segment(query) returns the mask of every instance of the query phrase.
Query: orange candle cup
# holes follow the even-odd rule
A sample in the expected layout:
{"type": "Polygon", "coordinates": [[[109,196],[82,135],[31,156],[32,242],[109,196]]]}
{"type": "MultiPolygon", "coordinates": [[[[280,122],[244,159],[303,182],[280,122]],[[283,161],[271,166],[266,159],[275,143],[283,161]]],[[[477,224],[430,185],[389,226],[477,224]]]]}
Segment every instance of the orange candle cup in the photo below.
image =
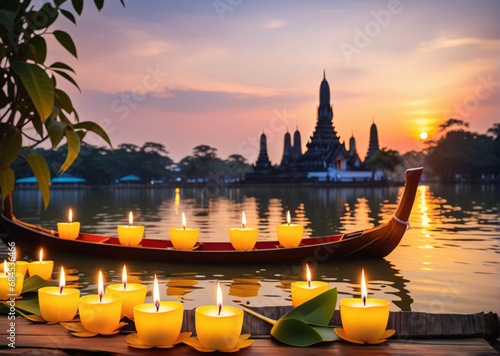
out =
{"type": "Polygon", "coordinates": [[[57,223],[58,231],[59,238],[73,240],[78,238],[80,229],[80,223],[78,222],[72,222],[72,211],[73,210],[69,209],[68,218],[68,222],[66,223],[57,223]]]}
{"type": "Polygon", "coordinates": [[[11,262],[4,261],[3,265],[4,269],[3,273],[0,273],[0,300],[7,300],[11,298],[15,298],[20,296],[23,288],[24,274],[18,273],[15,272],[15,265],[11,262]]]}
{"type": "Polygon", "coordinates": [[[101,272],[99,270],[99,290],[98,295],[87,295],[80,298],[79,309],[80,318],[83,326],[88,332],[103,334],[112,334],[119,326],[121,314],[122,301],[119,296],[108,294],[103,294],[103,284],[101,272]]]}
{"type": "Polygon", "coordinates": [[[277,230],[278,239],[280,243],[280,245],[286,248],[291,248],[299,246],[302,240],[303,234],[303,225],[291,224],[290,212],[288,210],[287,215],[287,224],[284,224],[276,226],[277,230]]]}
{"type": "Polygon", "coordinates": [[[307,281],[294,282],[291,284],[292,304],[293,307],[296,307],[321,294],[329,290],[329,285],[327,282],[317,281],[311,281],[311,274],[308,265],[306,265],[307,271],[307,281]]]}
{"type": "Polygon", "coordinates": [[[43,261],[43,249],[41,249],[40,252],[40,260],[31,262],[28,264],[28,268],[29,276],[38,275],[45,280],[47,280],[51,279],[52,274],[53,270],[53,261],[49,260],[45,261],[43,261]]]}
{"type": "Polygon", "coordinates": [[[242,228],[233,228],[229,229],[230,242],[235,250],[244,251],[248,251],[253,250],[256,243],[258,239],[258,229],[252,229],[246,228],[246,219],[245,214],[246,213],[242,212],[242,228]]]}
{"type": "Polygon", "coordinates": [[[217,297],[218,301],[217,306],[202,306],[197,308],[195,312],[195,325],[199,343],[206,349],[222,351],[227,350],[233,350],[237,347],[243,324],[243,311],[235,307],[229,306],[222,306],[222,296],[219,284],[217,285],[217,297]]]}
{"type": "Polygon", "coordinates": [[[28,268],[28,262],[24,261],[16,261],[16,273],[20,273],[24,275],[22,276],[26,275],[28,268]]]}
{"type": "Polygon", "coordinates": [[[133,215],[130,211],[129,218],[129,225],[118,226],[118,237],[121,245],[128,246],[135,246],[139,245],[143,238],[144,232],[144,226],[133,226],[133,215]]]}
{"type": "Polygon", "coordinates": [[[122,301],[121,318],[125,316],[132,319],[134,315],[134,308],[136,305],[143,304],[145,300],[147,289],[146,285],[135,283],[127,283],[126,267],[124,265],[121,284],[113,284],[106,287],[105,294],[110,294],[115,295],[120,297],[122,301]]]}
{"type": "MultiPolygon", "coordinates": [[[[352,298],[342,299],[339,303],[344,336],[350,341],[361,343],[367,342],[370,343],[379,343],[381,339],[391,336],[393,332],[386,334],[386,329],[389,316],[390,303],[388,301],[372,298],[367,298],[367,291],[363,269],[362,276],[362,298],[352,298]]],[[[342,333],[337,332],[339,336],[343,337],[342,333]]]]}
{"type": "Polygon", "coordinates": [[[136,305],[134,308],[134,319],[135,325],[139,338],[144,345],[159,347],[171,347],[178,341],[183,321],[183,305],[178,302],[160,302],[158,287],[158,283],[155,274],[154,291],[154,303],[136,305]]]}
{"type": "Polygon", "coordinates": [[[192,250],[196,244],[198,240],[200,229],[186,229],[186,220],[185,215],[186,214],[182,213],[182,229],[170,228],[169,230],[171,242],[174,248],[181,250],[192,250]]]}
{"type": "Polygon", "coordinates": [[[60,287],[44,287],[39,289],[38,294],[41,314],[44,320],[54,322],[69,321],[73,319],[76,315],[79,303],[80,293],[79,289],[69,288],[65,288],[65,276],[63,267],[61,267],[60,280],[60,287]]]}

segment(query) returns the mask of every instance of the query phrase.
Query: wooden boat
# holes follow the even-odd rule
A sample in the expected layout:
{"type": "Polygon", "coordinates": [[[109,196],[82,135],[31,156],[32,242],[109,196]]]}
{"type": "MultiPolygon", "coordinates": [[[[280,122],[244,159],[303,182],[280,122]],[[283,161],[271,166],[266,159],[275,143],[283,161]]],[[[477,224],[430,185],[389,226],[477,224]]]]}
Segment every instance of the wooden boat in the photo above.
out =
{"type": "Polygon", "coordinates": [[[26,251],[36,252],[41,248],[72,254],[83,254],[88,256],[132,260],[195,263],[294,263],[332,260],[342,258],[366,257],[381,258],[386,256],[396,248],[408,227],[408,222],[418,186],[423,167],[406,170],[406,184],[399,204],[392,218],[387,222],[372,229],[339,235],[303,239],[301,245],[295,248],[281,248],[278,241],[258,241],[253,251],[236,251],[229,242],[204,242],[192,251],[175,250],[169,240],[143,239],[140,246],[121,246],[118,238],[81,233],[77,240],[67,240],[59,238],[56,231],[48,230],[37,226],[26,224],[15,218],[9,204],[0,218],[1,224],[11,237],[3,237],[4,241],[14,241],[26,251]]]}

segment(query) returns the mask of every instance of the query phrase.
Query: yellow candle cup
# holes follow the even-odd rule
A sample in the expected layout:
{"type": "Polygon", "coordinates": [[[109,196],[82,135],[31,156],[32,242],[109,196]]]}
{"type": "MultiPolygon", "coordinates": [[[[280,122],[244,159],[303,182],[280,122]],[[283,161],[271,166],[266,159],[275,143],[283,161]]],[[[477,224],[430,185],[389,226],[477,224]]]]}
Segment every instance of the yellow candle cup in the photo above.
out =
{"type": "Polygon", "coordinates": [[[169,230],[171,242],[174,248],[181,250],[192,250],[196,244],[198,240],[200,229],[184,229],[170,228],[169,230]]]}
{"type": "Polygon", "coordinates": [[[58,234],[60,238],[65,239],[74,240],[78,238],[80,230],[80,223],[78,222],[60,222],[62,223],[57,223],[58,230],[58,234]]]}
{"type": "Polygon", "coordinates": [[[139,338],[143,344],[151,346],[170,346],[174,345],[180,334],[183,320],[183,305],[178,302],[161,302],[158,312],[154,303],[136,305],[133,312],[135,325],[139,338]]]}
{"type": "Polygon", "coordinates": [[[144,230],[144,226],[130,226],[124,225],[122,226],[118,226],[118,236],[120,244],[126,246],[135,246],[139,245],[143,238],[144,230]]]}
{"type": "Polygon", "coordinates": [[[195,325],[198,339],[201,345],[205,348],[213,350],[231,350],[235,349],[238,343],[243,324],[243,311],[235,307],[229,306],[223,306],[219,316],[218,314],[219,306],[201,306],[196,309],[195,314],[195,325]]]}
{"type": "Polygon", "coordinates": [[[16,272],[19,273],[23,274],[23,276],[26,275],[28,268],[28,262],[24,261],[16,261],[16,272]]]}
{"type": "Polygon", "coordinates": [[[53,270],[53,261],[49,260],[45,260],[47,261],[37,261],[31,262],[28,264],[28,268],[29,276],[38,275],[45,280],[47,280],[51,279],[52,274],[53,270]]]}
{"type": "Polygon", "coordinates": [[[344,332],[349,339],[357,340],[366,342],[380,340],[386,329],[389,316],[390,303],[388,301],[371,298],[367,298],[365,307],[361,298],[348,298],[340,301],[340,309],[342,324],[344,332]]]}
{"type": "Polygon", "coordinates": [[[76,314],[79,304],[80,292],[78,289],[70,288],[63,288],[62,293],[60,291],[60,287],[44,287],[39,289],[38,293],[40,310],[43,318],[47,321],[59,322],[72,320],[76,314]]]}
{"type": "Polygon", "coordinates": [[[293,282],[291,285],[292,304],[294,308],[321,294],[329,289],[329,286],[327,282],[317,281],[311,281],[311,285],[309,288],[308,281],[301,281],[297,282],[293,282]]]}
{"type": "Polygon", "coordinates": [[[230,242],[235,250],[246,251],[253,250],[258,238],[258,229],[240,228],[233,228],[229,230],[230,242]]]}
{"type": "Polygon", "coordinates": [[[126,316],[129,318],[133,318],[134,314],[134,307],[140,304],[144,303],[147,291],[146,285],[139,284],[135,283],[128,283],[125,289],[123,284],[115,284],[107,286],[105,294],[109,294],[118,296],[122,299],[121,318],[126,316]]]}
{"type": "Polygon", "coordinates": [[[80,318],[83,326],[87,331],[95,333],[106,334],[112,334],[118,327],[120,322],[122,302],[119,296],[108,294],[104,294],[101,303],[98,295],[87,295],[80,298],[79,309],[80,318]]]}
{"type": "Polygon", "coordinates": [[[11,298],[15,298],[20,296],[23,288],[24,274],[20,273],[11,273],[6,275],[3,272],[0,276],[0,300],[6,300],[11,298]]]}
{"type": "Polygon", "coordinates": [[[286,248],[291,248],[299,246],[302,240],[303,234],[303,226],[294,224],[285,224],[276,226],[278,238],[280,245],[286,248]]]}

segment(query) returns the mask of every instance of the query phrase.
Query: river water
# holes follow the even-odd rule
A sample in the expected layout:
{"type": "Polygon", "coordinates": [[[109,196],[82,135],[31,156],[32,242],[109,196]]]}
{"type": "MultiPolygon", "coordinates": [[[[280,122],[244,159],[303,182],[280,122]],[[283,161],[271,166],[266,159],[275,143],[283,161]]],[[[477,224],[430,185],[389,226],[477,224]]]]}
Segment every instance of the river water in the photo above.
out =
{"type": "MultiPolygon", "coordinates": [[[[68,208],[73,208],[75,221],[81,221],[81,231],[117,237],[116,226],[127,224],[128,211],[134,211],[135,224],[145,225],[146,237],[156,239],[169,239],[168,228],[181,226],[181,214],[185,211],[188,227],[200,227],[200,241],[229,241],[228,228],[241,226],[241,210],[245,211],[248,227],[259,228],[259,239],[276,240],[276,225],[284,223],[287,209],[291,211],[293,223],[304,224],[304,237],[350,232],[370,228],[389,220],[397,205],[403,187],[368,188],[286,187],[233,188],[208,187],[204,188],[182,188],[177,196],[173,188],[120,188],[69,190],[52,190],[50,207],[45,212],[39,191],[17,189],[13,198],[14,210],[17,217],[26,222],[56,230],[57,221],[65,221],[68,208]]],[[[385,259],[342,260],[313,265],[313,280],[322,280],[339,289],[339,298],[359,296],[361,268],[365,268],[370,296],[391,301],[391,310],[419,311],[441,313],[472,313],[480,311],[500,311],[500,187],[492,185],[452,185],[428,184],[419,186],[410,221],[413,229],[407,231],[399,246],[385,259]]],[[[97,270],[102,269],[105,273],[106,284],[120,282],[123,263],[127,263],[129,282],[142,282],[151,290],[153,275],[157,274],[161,283],[162,300],[183,300],[186,308],[215,303],[215,282],[221,281],[226,304],[242,303],[253,306],[291,305],[290,282],[304,278],[303,265],[279,265],[221,266],[136,262],[96,259],[91,256],[76,257],[62,251],[45,251],[45,257],[55,261],[55,270],[62,264],[69,273],[69,285],[80,287],[83,293],[95,293],[97,270]]],[[[37,256],[25,256],[20,245],[19,255],[26,260],[37,259],[37,256]]],[[[59,275],[56,270],[53,277],[56,284],[59,275]]]]}

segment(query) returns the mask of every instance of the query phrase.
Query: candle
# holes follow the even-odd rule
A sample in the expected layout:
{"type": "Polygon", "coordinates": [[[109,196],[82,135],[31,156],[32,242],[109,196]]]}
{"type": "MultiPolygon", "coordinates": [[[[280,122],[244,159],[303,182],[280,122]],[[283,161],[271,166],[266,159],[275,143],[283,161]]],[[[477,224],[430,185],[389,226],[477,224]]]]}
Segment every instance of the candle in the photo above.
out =
{"type": "MultiPolygon", "coordinates": [[[[385,333],[389,315],[389,301],[371,298],[367,298],[367,292],[365,278],[363,269],[361,286],[362,292],[362,298],[348,298],[340,300],[340,310],[343,329],[343,333],[348,340],[359,343],[369,342],[367,343],[378,343],[385,340],[385,338],[393,335],[385,333]]],[[[342,332],[335,331],[342,337],[342,332]]]]}
{"type": "Polygon", "coordinates": [[[161,302],[160,297],[157,278],[155,274],[153,296],[154,294],[154,304],[141,304],[134,307],[134,317],[135,325],[139,338],[143,344],[151,346],[164,347],[170,347],[178,342],[183,320],[183,305],[178,302],[161,302]]]}
{"type": "Polygon", "coordinates": [[[38,292],[40,311],[44,320],[58,322],[72,320],[76,314],[78,309],[80,294],[80,290],[73,288],[65,288],[65,277],[64,268],[61,267],[59,288],[52,286],[40,288],[38,292]]]}
{"type": "Polygon", "coordinates": [[[28,267],[28,262],[24,261],[16,261],[16,271],[17,273],[21,273],[23,276],[27,273],[28,267]]]}
{"type": "Polygon", "coordinates": [[[197,308],[195,312],[195,325],[199,343],[206,349],[222,351],[223,350],[233,350],[237,347],[243,324],[243,311],[235,307],[222,305],[222,295],[219,283],[217,283],[217,306],[202,306],[197,308]]]}
{"type": "Polygon", "coordinates": [[[120,297],[122,301],[121,318],[126,316],[132,320],[134,313],[134,307],[139,304],[143,304],[144,303],[147,291],[147,287],[144,285],[136,283],[127,283],[127,274],[126,267],[124,264],[122,275],[122,284],[114,284],[107,286],[105,294],[110,294],[115,295],[120,297]]]}
{"type": "Polygon", "coordinates": [[[280,245],[286,248],[290,248],[299,246],[302,240],[303,232],[303,225],[291,224],[290,211],[287,211],[287,224],[284,224],[276,226],[278,238],[280,245]]]}
{"type": "Polygon", "coordinates": [[[29,276],[38,275],[45,280],[49,280],[51,278],[53,270],[53,261],[47,260],[48,261],[43,261],[43,249],[41,249],[39,255],[39,261],[34,261],[29,263],[28,268],[29,276]]]}
{"type": "Polygon", "coordinates": [[[302,281],[298,282],[294,282],[291,284],[292,304],[294,308],[321,294],[329,289],[329,286],[327,282],[317,281],[311,281],[311,275],[310,270],[308,265],[306,265],[307,273],[307,282],[302,281]]]}
{"type": "Polygon", "coordinates": [[[87,295],[80,298],[79,309],[80,318],[83,326],[86,330],[93,333],[108,334],[112,334],[119,326],[122,302],[119,296],[108,294],[103,294],[103,280],[101,271],[99,271],[98,290],[98,295],[87,295]]]}
{"type": "Polygon", "coordinates": [[[246,219],[244,211],[242,213],[242,228],[233,228],[229,229],[229,234],[231,243],[234,249],[242,251],[248,251],[253,250],[258,238],[258,229],[252,229],[246,228],[246,219]]]}
{"type": "Polygon", "coordinates": [[[118,234],[119,240],[121,245],[128,246],[135,246],[139,245],[142,240],[144,232],[144,226],[133,226],[133,215],[131,211],[129,214],[129,225],[118,226],[118,234]]]}
{"type": "Polygon", "coordinates": [[[183,250],[192,250],[196,244],[199,236],[200,229],[186,229],[186,220],[184,212],[182,214],[182,229],[170,228],[170,237],[172,244],[176,249],[183,250]]]}
{"type": "Polygon", "coordinates": [[[72,211],[73,210],[69,209],[68,218],[68,222],[66,223],[57,223],[58,230],[58,234],[60,238],[73,240],[77,238],[79,235],[80,227],[80,223],[78,222],[72,222],[72,211]]]}
{"type": "Polygon", "coordinates": [[[22,291],[24,278],[24,274],[15,272],[15,265],[11,262],[4,261],[3,266],[3,273],[0,274],[0,300],[5,300],[16,297],[20,296],[22,291]]]}

